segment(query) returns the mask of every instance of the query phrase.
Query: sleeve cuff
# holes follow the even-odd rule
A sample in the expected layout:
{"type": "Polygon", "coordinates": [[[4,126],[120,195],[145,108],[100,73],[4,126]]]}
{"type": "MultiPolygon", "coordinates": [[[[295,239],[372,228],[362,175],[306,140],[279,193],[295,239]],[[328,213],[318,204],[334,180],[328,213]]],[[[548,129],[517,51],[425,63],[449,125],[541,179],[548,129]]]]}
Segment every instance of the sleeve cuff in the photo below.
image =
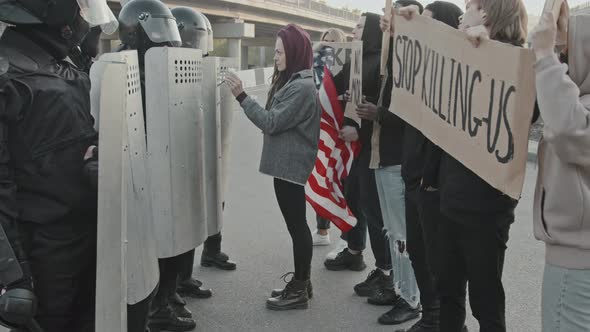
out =
{"type": "Polygon", "coordinates": [[[242,102],[249,96],[246,94],[247,93],[243,91],[243,92],[239,94],[236,98],[236,99],[238,102],[238,103],[242,104],[242,102]]]}
{"type": "Polygon", "coordinates": [[[553,54],[553,55],[546,56],[539,60],[535,63],[534,67],[537,73],[538,72],[542,71],[552,66],[561,64],[557,56],[558,55],[553,54]]]}

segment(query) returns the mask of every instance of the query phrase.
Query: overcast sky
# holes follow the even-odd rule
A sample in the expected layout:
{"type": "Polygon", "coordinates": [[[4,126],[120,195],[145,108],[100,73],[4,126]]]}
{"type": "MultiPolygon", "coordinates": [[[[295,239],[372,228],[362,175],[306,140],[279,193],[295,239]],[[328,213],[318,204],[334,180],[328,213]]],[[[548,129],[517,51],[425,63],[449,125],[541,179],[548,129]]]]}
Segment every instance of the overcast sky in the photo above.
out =
{"type": "MultiPolygon", "coordinates": [[[[348,5],[350,9],[357,8],[363,11],[375,12],[380,14],[385,2],[384,0],[327,0],[328,3],[334,6],[339,7],[348,5]]],[[[525,4],[530,15],[539,15],[543,9],[544,0],[524,0],[525,4]]],[[[570,6],[575,6],[590,0],[568,0],[570,6]]],[[[446,0],[456,4],[463,8],[464,8],[465,0],[446,0]]],[[[424,0],[420,2],[425,5],[435,0],[424,0]]]]}

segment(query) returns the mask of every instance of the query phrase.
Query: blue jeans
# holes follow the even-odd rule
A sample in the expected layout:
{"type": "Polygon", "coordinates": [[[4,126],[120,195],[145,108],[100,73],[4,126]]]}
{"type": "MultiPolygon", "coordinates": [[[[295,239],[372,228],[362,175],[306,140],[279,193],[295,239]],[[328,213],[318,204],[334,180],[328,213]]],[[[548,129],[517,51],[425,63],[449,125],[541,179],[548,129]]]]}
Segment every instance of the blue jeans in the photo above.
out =
{"type": "Polygon", "coordinates": [[[413,306],[417,305],[419,301],[420,295],[415,276],[407,249],[406,242],[407,237],[406,228],[405,205],[405,186],[401,174],[401,166],[397,165],[382,168],[375,170],[375,175],[384,224],[389,242],[393,264],[394,282],[399,292],[401,297],[413,306]]]}
{"type": "Polygon", "coordinates": [[[590,328],[590,270],[578,270],[568,269],[546,264],[544,273],[542,297],[542,322],[543,332],[587,332],[590,328]]]}

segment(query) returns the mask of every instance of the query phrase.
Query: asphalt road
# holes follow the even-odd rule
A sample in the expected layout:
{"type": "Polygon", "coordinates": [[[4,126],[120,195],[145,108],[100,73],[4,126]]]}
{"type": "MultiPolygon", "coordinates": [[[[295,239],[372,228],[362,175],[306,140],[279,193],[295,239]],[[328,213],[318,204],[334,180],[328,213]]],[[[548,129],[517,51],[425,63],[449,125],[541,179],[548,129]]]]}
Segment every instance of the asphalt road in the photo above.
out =
{"type": "MultiPolygon", "coordinates": [[[[314,297],[308,310],[284,312],[272,312],[265,309],[265,301],[271,289],[282,286],[281,275],[292,270],[291,242],[276,202],[270,177],[258,173],[258,163],[261,149],[262,135],[240,111],[235,116],[229,191],[226,206],[223,248],[238,264],[238,271],[226,272],[195,266],[195,276],[213,289],[214,295],[210,300],[189,300],[189,307],[193,312],[198,325],[197,331],[392,331],[409,326],[391,327],[380,326],[377,322],[378,316],[387,311],[389,307],[378,307],[367,304],[366,299],[355,296],[352,287],[363,279],[375,264],[370,250],[364,251],[368,267],[364,272],[334,272],[326,270],[323,265],[324,256],[330,251],[331,247],[316,247],[314,251],[312,278],[314,285],[314,297]]],[[[536,173],[535,167],[529,164],[523,197],[517,209],[517,219],[511,230],[507,254],[504,277],[507,299],[507,316],[508,330],[518,332],[540,332],[540,298],[543,263],[543,246],[532,237],[532,198],[536,173]]],[[[311,229],[315,228],[313,210],[308,206],[308,219],[311,229]]],[[[468,324],[471,331],[478,331],[477,322],[469,315],[468,324]]],[[[333,241],[338,237],[338,231],[333,228],[331,234],[333,241]]]]}

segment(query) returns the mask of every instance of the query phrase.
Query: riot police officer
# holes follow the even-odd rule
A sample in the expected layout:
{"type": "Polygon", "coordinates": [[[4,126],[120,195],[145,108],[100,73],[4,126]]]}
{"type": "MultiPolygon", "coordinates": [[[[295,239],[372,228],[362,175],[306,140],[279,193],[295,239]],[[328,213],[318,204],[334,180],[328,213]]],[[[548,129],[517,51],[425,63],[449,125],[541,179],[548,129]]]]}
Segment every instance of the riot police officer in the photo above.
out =
{"type": "MultiPolygon", "coordinates": [[[[137,50],[138,54],[139,65],[144,107],[145,114],[145,54],[150,48],[167,46],[172,47],[177,47],[181,45],[181,40],[174,17],[168,8],[158,0],[133,0],[124,5],[119,15],[120,33],[120,38],[123,44],[121,50],[137,50]]],[[[152,331],[164,330],[169,331],[188,331],[196,328],[196,323],[192,320],[190,311],[184,308],[185,303],[180,299],[181,303],[180,308],[174,309],[171,305],[179,303],[171,303],[171,298],[175,299],[179,261],[178,257],[159,259],[160,278],[159,287],[151,305],[149,320],[149,326],[152,331]]]]}
{"type": "Polygon", "coordinates": [[[22,268],[22,276],[17,287],[33,289],[38,299],[37,321],[46,332],[94,331],[94,320],[96,249],[97,194],[84,170],[84,156],[97,143],[97,134],[93,128],[89,99],[90,83],[88,76],[64,59],[78,47],[91,26],[102,26],[104,32],[113,33],[116,29],[116,22],[105,0],[34,0],[26,1],[0,0],[0,20],[13,25],[4,31],[0,39],[0,223],[4,228],[22,268]]]}
{"type": "MultiPolygon", "coordinates": [[[[182,39],[182,47],[200,49],[206,57],[210,51],[209,42],[208,21],[205,15],[191,8],[185,7],[177,7],[171,10],[176,19],[178,28],[182,39]]],[[[178,292],[183,296],[202,298],[211,296],[211,291],[201,289],[202,283],[192,277],[194,261],[195,249],[179,256],[181,260],[179,274],[178,292]]],[[[235,270],[236,264],[230,260],[226,253],[221,252],[221,232],[208,237],[204,244],[201,262],[202,266],[214,266],[224,270],[235,270]]]]}

